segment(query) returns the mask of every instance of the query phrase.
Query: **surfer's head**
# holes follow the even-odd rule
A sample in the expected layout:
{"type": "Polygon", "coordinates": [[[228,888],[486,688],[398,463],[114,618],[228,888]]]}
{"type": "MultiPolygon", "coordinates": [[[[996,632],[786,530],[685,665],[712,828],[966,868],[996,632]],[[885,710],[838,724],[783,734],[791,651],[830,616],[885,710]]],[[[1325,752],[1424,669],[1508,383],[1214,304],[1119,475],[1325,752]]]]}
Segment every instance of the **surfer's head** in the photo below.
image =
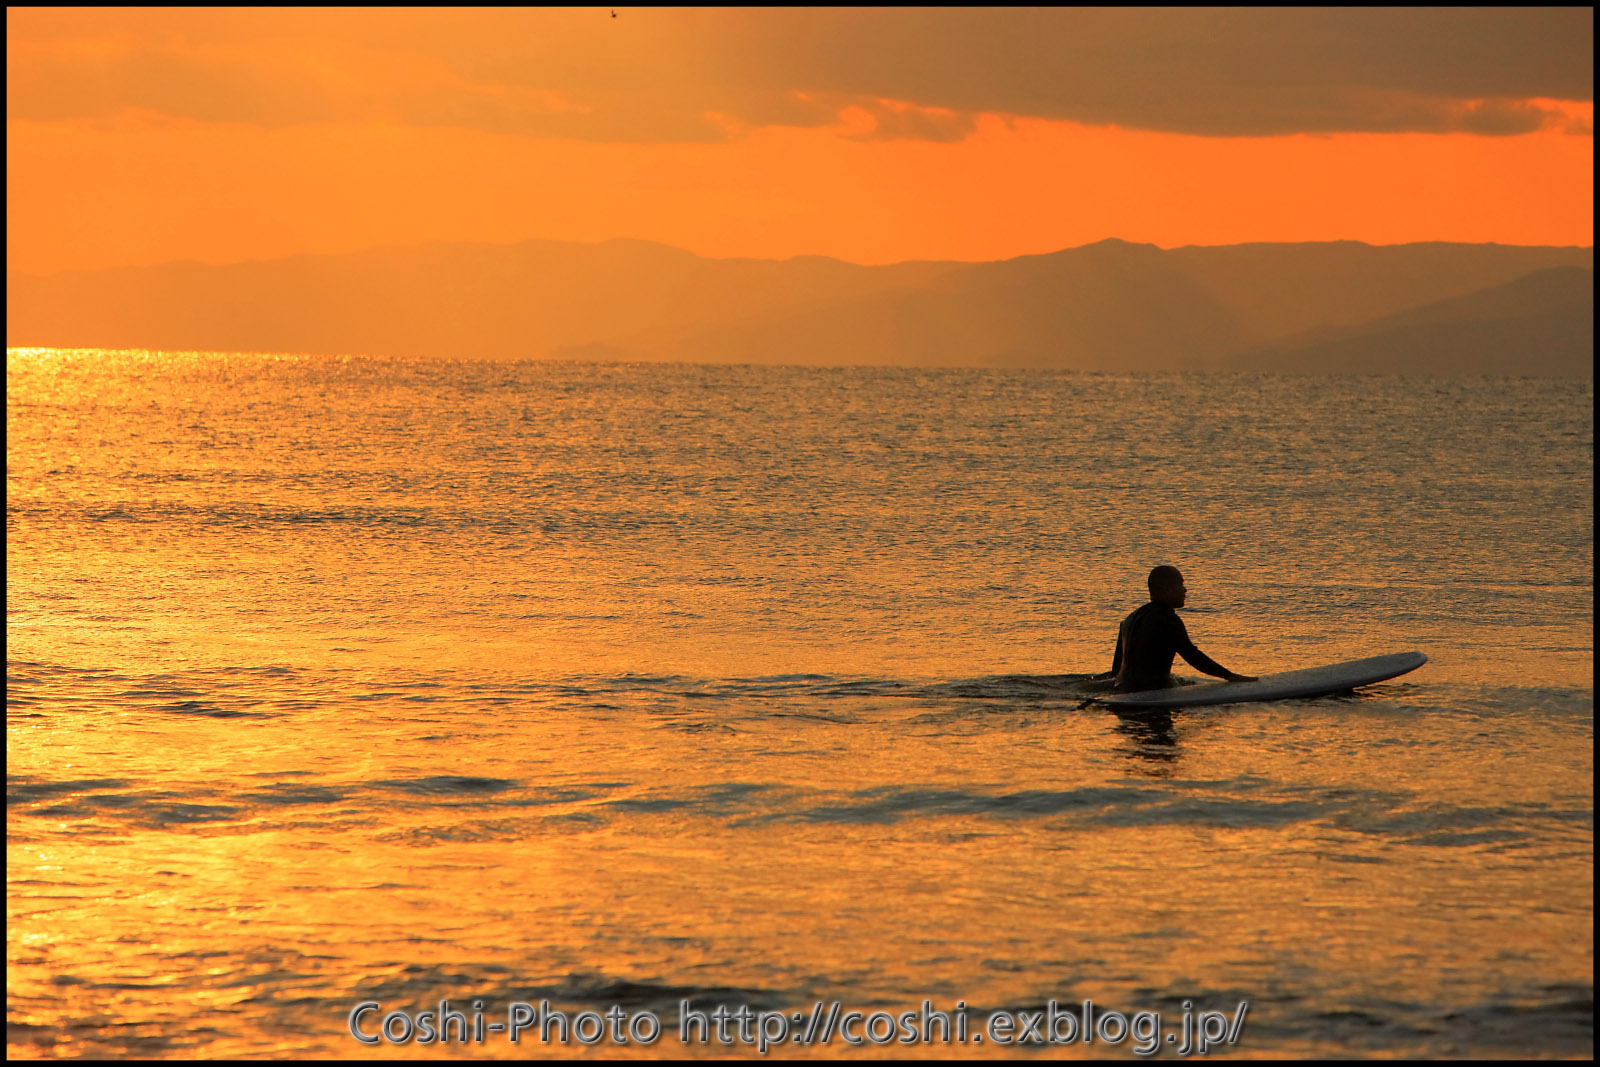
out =
{"type": "Polygon", "coordinates": [[[1187,591],[1182,574],[1177,568],[1169,565],[1160,565],[1153,568],[1148,576],[1147,581],[1151,601],[1165,604],[1175,609],[1184,606],[1187,591]]]}

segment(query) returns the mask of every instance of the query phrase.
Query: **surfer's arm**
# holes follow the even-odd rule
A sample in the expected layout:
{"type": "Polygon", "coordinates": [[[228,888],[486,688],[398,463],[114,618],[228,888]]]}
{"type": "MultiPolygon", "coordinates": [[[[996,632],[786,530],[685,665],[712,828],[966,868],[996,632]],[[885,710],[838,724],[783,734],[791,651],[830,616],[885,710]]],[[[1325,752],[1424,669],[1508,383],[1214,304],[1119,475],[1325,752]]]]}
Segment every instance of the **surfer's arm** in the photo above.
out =
{"type": "Polygon", "coordinates": [[[1257,677],[1234,673],[1215,662],[1191,643],[1185,648],[1180,648],[1180,653],[1189,664],[1204,673],[1230,681],[1254,681],[1257,677]]]}
{"type": "Polygon", "coordinates": [[[1185,627],[1178,619],[1176,650],[1190,665],[1206,674],[1230,681],[1251,681],[1256,680],[1254,676],[1237,674],[1220,665],[1198,649],[1189,638],[1185,627]]]}
{"type": "Polygon", "coordinates": [[[1190,642],[1178,649],[1183,659],[1196,669],[1208,675],[1224,678],[1229,678],[1232,673],[1207,656],[1190,642]]]}

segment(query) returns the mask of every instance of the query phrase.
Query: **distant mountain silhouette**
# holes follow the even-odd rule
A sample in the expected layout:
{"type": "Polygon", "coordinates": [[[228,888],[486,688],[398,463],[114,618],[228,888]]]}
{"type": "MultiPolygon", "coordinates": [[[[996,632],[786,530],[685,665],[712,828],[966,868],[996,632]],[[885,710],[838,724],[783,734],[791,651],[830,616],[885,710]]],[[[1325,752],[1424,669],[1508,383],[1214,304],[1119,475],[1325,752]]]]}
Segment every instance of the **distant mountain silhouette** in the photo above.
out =
{"type": "Polygon", "coordinates": [[[1352,241],[1307,244],[1261,243],[1226,246],[1189,246],[1168,253],[1191,269],[1203,286],[1252,324],[1261,340],[1273,340],[1321,327],[1356,325],[1419,306],[1475,292],[1545,268],[1560,266],[1593,267],[1593,248],[1562,248],[1428,242],[1376,247],[1352,241]]]}
{"type": "Polygon", "coordinates": [[[7,273],[7,345],[379,354],[411,357],[624,359],[764,363],[1031,366],[1100,370],[1258,368],[1357,370],[1375,359],[1390,371],[1528,373],[1533,333],[1518,341],[1506,336],[1520,322],[1551,347],[1539,366],[1574,368],[1585,306],[1592,355],[1592,287],[1575,306],[1552,294],[1583,288],[1569,272],[1538,280],[1556,267],[1593,271],[1593,249],[1454,244],[1371,246],[1355,242],[1161,248],[1112,240],[1053,253],[985,263],[919,262],[867,267],[812,255],[785,260],[709,259],[649,241],[614,240],[596,244],[531,241],[510,245],[436,244],[215,266],[187,263],[39,277],[7,273]],[[1411,336],[1411,365],[1380,355],[1379,335],[1411,336]],[[1453,361],[1431,354],[1476,323],[1482,337],[1453,344],[1480,354],[1453,361]],[[1315,354],[1316,345],[1348,346],[1315,354]]]}
{"type": "Polygon", "coordinates": [[[8,274],[7,344],[101,347],[373,354],[449,358],[544,358],[570,348],[606,346],[616,354],[649,359],[649,353],[628,354],[617,340],[740,315],[773,313],[920,282],[939,272],[920,263],[870,269],[818,256],[783,261],[713,260],[652,242],[617,240],[595,244],[531,241],[511,245],[445,244],[383,248],[347,255],[314,255],[214,266],[188,262],[97,272],[70,272],[42,278],[8,274]]]}
{"type": "Polygon", "coordinates": [[[1591,268],[1557,267],[1536,271],[1503,284],[1392,315],[1356,327],[1320,329],[1229,360],[1229,367],[1294,373],[1419,374],[1433,375],[1502,374],[1554,377],[1585,377],[1594,374],[1594,276],[1591,268]]]}
{"type": "Polygon", "coordinates": [[[1233,352],[1252,337],[1248,326],[1154,246],[1113,241],[1055,253],[989,263],[956,265],[912,290],[892,289],[814,309],[711,325],[672,339],[671,356],[685,360],[696,354],[721,362],[755,352],[760,360],[793,363],[1067,367],[1081,369],[1172,369],[1233,352]]]}

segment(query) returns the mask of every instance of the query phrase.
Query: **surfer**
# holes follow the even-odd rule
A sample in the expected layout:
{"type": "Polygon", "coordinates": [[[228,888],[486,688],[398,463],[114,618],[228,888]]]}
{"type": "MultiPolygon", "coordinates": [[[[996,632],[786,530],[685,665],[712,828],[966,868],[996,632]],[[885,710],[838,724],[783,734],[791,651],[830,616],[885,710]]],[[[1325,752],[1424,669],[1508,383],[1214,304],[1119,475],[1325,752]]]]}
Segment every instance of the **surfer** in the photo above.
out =
{"type": "Polygon", "coordinates": [[[1161,565],[1151,569],[1147,581],[1151,601],[1134,610],[1121,623],[1111,671],[1095,676],[1096,680],[1113,679],[1115,692],[1135,692],[1171,686],[1171,669],[1174,657],[1181,654],[1189,664],[1206,674],[1232,681],[1254,681],[1254,677],[1231,672],[1208,657],[1193,644],[1176,609],[1184,606],[1187,592],[1183,577],[1175,566],[1161,565]]]}

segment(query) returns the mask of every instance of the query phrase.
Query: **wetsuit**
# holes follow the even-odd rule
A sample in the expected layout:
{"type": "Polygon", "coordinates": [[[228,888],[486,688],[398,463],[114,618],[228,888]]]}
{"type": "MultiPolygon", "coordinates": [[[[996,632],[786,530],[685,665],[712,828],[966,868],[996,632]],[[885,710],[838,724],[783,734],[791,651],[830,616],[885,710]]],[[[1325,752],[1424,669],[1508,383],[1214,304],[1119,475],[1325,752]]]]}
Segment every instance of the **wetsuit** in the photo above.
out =
{"type": "Polygon", "coordinates": [[[1227,678],[1231,673],[1197,649],[1188,636],[1185,625],[1174,609],[1167,605],[1153,601],[1141,606],[1128,615],[1121,624],[1111,672],[1119,691],[1130,692],[1166,687],[1171,684],[1170,674],[1175,654],[1181,654],[1190,665],[1209,675],[1227,678]]]}

